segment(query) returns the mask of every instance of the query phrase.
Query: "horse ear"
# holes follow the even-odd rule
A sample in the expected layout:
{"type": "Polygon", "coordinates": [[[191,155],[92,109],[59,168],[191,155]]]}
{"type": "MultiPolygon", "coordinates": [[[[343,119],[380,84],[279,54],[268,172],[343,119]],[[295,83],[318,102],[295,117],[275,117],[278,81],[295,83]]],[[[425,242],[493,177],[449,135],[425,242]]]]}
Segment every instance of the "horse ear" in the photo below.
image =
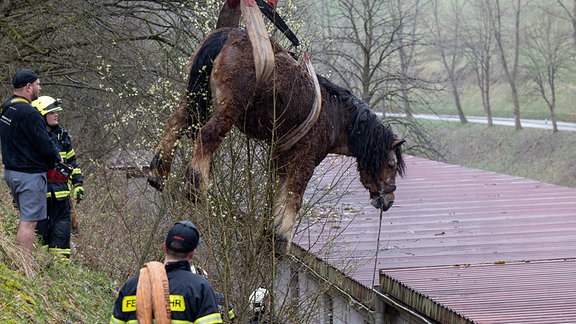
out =
{"type": "Polygon", "coordinates": [[[397,139],[395,140],[394,140],[392,144],[392,148],[395,148],[401,145],[407,141],[404,139],[397,139]]]}

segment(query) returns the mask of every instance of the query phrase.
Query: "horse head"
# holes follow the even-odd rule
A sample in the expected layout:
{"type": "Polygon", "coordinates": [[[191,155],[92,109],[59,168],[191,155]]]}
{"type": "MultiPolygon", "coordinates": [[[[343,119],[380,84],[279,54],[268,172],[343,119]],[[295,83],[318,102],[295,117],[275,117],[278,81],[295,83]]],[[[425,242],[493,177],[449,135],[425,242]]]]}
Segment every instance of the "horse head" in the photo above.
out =
{"type": "Polygon", "coordinates": [[[383,159],[378,164],[380,169],[371,172],[365,169],[359,169],[361,183],[369,190],[371,203],[374,207],[383,211],[389,210],[393,205],[395,197],[394,193],[396,189],[396,175],[402,176],[404,171],[404,163],[401,152],[401,145],[406,141],[403,139],[396,139],[385,149],[383,159]]]}
{"type": "Polygon", "coordinates": [[[382,122],[369,108],[367,104],[350,94],[348,102],[352,108],[348,126],[348,147],[351,155],[356,157],[357,166],[363,186],[369,190],[371,202],[373,206],[383,211],[390,209],[394,202],[395,181],[397,175],[403,176],[405,165],[402,154],[401,147],[405,140],[397,137],[393,132],[390,125],[382,122]]]}

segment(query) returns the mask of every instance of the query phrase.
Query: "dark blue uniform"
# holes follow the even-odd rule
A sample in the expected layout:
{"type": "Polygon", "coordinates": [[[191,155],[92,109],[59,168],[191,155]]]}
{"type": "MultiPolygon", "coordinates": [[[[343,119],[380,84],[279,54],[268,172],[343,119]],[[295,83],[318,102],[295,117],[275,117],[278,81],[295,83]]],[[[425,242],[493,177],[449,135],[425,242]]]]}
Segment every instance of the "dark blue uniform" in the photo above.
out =
{"type": "MultiPolygon", "coordinates": [[[[179,262],[169,263],[165,266],[169,283],[171,314],[173,322],[181,324],[205,324],[222,323],[214,292],[209,282],[201,276],[191,272],[189,261],[177,261],[179,262]]],[[[135,323],[136,317],[136,292],[139,276],[138,274],[127,281],[121,289],[114,305],[113,315],[110,320],[110,324],[114,324],[135,323]]]]}
{"type": "Polygon", "coordinates": [[[46,197],[47,201],[47,219],[38,222],[36,229],[37,234],[40,236],[43,244],[48,245],[49,250],[56,254],[62,259],[69,259],[71,251],[70,241],[71,233],[71,225],[70,202],[69,197],[72,186],[82,185],[84,180],[83,176],[72,145],[71,137],[65,129],[58,125],[53,127],[49,134],[54,144],[63,160],[63,163],[69,166],[73,169],[70,177],[70,181],[58,182],[52,182],[48,181],[48,189],[46,197]]]}

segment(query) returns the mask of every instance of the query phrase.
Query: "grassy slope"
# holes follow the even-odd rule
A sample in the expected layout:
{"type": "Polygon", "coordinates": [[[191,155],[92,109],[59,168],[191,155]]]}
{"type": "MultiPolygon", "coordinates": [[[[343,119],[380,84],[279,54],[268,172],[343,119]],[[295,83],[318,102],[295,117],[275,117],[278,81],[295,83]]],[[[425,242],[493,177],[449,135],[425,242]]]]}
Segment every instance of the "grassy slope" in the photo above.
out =
{"type": "Polygon", "coordinates": [[[53,262],[44,264],[33,277],[25,276],[5,264],[0,264],[0,322],[5,323],[107,323],[111,312],[111,305],[116,292],[112,290],[110,282],[103,276],[93,273],[74,264],[68,265],[53,262]]]}
{"type": "Polygon", "coordinates": [[[563,132],[553,133],[549,130],[543,130],[526,128],[516,131],[513,127],[499,126],[486,127],[486,125],[469,123],[464,125],[455,122],[423,121],[421,123],[438,146],[440,151],[444,154],[445,162],[512,175],[524,177],[550,183],[576,188],[576,161],[573,150],[576,146],[576,134],[569,132],[563,132]]]}
{"type": "Polygon", "coordinates": [[[1,195],[0,202],[0,323],[108,323],[118,284],[113,282],[107,277],[89,270],[77,263],[64,264],[53,259],[49,253],[41,248],[34,253],[36,261],[32,263],[25,261],[14,244],[14,237],[18,217],[9,200],[9,195],[1,195]]]}

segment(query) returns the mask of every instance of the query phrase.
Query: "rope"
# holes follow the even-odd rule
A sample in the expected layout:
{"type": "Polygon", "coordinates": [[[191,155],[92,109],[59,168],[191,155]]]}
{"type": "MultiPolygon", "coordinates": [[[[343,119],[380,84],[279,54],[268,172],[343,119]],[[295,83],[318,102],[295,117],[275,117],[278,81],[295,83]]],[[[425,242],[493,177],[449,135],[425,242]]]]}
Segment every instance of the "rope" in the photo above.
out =
{"type": "Polygon", "coordinates": [[[377,240],[377,244],[375,256],[375,260],[374,265],[373,272],[372,289],[374,289],[375,278],[376,276],[376,271],[378,260],[379,251],[380,245],[380,241],[383,215],[383,211],[384,210],[380,209],[380,217],[378,233],[377,240]]]}
{"type": "Polygon", "coordinates": [[[306,52],[304,52],[304,61],[305,61],[307,70],[313,83],[315,92],[314,93],[315,97],[312,109],[304,122],[283,137],[276,146],[276,150],[279,152],[283,152],[288,150],[309,132],[316,122],[320,114],[322,98],[321,97],[321,89],[313,66],[306,52]]]}

